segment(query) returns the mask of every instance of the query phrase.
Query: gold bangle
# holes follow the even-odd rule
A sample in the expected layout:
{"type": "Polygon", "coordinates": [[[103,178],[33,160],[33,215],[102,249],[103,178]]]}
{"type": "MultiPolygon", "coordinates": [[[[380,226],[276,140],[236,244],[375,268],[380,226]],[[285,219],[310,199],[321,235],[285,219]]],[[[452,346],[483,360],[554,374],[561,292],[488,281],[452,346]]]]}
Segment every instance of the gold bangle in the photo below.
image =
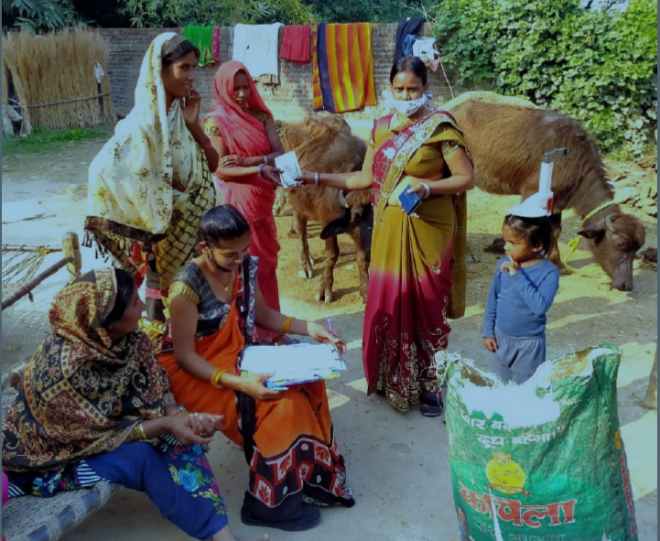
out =
{"type": "Polygon", "coordinates": [[[287,317],[284,323],[283,328],[283,332],[286,334],[290,334],[290,329],[291,325],[294,320],[294,318],[292,317],[287,317]]]}
{"type": "Polygon", "coordinates": [[[211,385],[215,388],[221,388],[221,386],[220,381],[222,377],[227,371],[223,369],[219,368],[217,369],[216,369],[212,376],[210,381],[211,385]]]}
{"type": "Polygon", "coordinates": [[[146,434],[144,430],[142,422],[138,422],[140,423],[136,423],[130,434],[130,439],[133,441],[143,441],[147,440],[146,434]]]}

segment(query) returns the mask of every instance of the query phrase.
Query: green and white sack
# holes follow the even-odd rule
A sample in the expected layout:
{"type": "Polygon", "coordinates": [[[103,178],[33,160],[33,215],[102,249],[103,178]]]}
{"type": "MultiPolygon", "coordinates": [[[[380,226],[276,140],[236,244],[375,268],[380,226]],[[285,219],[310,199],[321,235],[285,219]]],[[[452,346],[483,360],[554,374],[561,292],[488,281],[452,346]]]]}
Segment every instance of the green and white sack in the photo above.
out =
{"type": "Polygon", "coordinates": [[[449,463],[461,541],[634,541],[638,539],[628,467],[618,419],[616,381],[621,353],[615,346],[603,345],[544,363],[532,378],[522,385],[505,384],[494,375],[477,368],[473,363],[440,352],[435,360],[444,370],[448,390],[446,398],[446,424],[449,437],[449,463]]]}

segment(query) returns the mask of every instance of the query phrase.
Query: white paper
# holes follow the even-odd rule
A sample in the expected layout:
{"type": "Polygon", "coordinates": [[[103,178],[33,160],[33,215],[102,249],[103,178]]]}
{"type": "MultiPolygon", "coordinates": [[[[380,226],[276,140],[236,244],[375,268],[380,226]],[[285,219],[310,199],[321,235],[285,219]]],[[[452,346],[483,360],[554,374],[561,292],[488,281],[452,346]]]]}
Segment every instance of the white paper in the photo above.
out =
{"type": "Polygon", "coordinates": [[[283,346],[250,346],[245,349],[241,364],[241,370],[253,373],[274,373],[269,381],[276,382],[286,381],[293,383],[297,381],[305,381],[329,378],[335,373],[346,369],[346,365],[339,357],[337,351],[333,346],[324,344],[296,344],[283,346]]]}
{"type": "Polygon", "coordinates": [[[283,188],[287,189],[302,184],[302,182],[294,180],[299,177],[300,177],[302,173],[299,164],[295,151],[291,151],[282,155],[282,156],[275,158],[275,166],[284,172],[280,176],[283,188]]]}

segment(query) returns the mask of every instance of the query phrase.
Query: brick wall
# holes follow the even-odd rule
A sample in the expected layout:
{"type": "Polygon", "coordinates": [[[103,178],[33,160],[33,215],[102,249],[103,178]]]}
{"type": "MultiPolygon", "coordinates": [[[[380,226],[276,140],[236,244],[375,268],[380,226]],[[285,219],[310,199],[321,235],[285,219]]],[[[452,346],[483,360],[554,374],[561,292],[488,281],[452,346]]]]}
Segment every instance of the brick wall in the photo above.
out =
{"type": "MultiPolygon", "coordinates": [[[[150,43],[164,29],[100,29],[99,32],[110,42],[110,53],[108,69],[115,108],[118,115],[125,116],[133,106],[134,92],[143,56],[150,43]]],[[[312,64],[300,65],[280,59],[280,86],[257,85],[262,97],[277,119],[296,122],[312,112],[312,64]]],[[[374,48],[376,95],[382,100],[381,92],[389,87],[389,77],[394,51],[397,24],[376,24],[374,28],[374,48]]],[[[202,114],[209,111],[213,98],[213,79],[216,68],[199,68],[197,87],[203,97],[202,114]]],[[[363,135],[364,128],[383,111],[382,104],[377,107],[369,107],[361,111],[346,113],[342,116],[363,135]]],[[[443,71],[439,69],[436,73],[430,71],[430,89],[433,95],[435,105],[440,105],[451,96],[443,71]]],[[[233,28],[224,26],[221,30],[221,60],[226,61],[232,57],[233,28]]],[[[455,73],[446,72],[452,85],[455,79],[455,73]]],[[[423,33],[428,36],[430,30],[427,24],[423,33]]]]}

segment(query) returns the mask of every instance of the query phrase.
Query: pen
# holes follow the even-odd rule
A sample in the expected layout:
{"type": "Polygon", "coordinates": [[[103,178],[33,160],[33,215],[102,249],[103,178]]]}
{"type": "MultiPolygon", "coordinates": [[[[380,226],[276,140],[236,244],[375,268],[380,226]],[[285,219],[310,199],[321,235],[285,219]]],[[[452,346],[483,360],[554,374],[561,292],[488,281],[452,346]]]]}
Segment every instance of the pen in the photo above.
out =
{"type": "Polygon", "coordinates": [[[335,336],[334,329],[333,331],[332,321],[330,316],[326,317],[328,325],[330,331],[333,336],[335,336]]]}

